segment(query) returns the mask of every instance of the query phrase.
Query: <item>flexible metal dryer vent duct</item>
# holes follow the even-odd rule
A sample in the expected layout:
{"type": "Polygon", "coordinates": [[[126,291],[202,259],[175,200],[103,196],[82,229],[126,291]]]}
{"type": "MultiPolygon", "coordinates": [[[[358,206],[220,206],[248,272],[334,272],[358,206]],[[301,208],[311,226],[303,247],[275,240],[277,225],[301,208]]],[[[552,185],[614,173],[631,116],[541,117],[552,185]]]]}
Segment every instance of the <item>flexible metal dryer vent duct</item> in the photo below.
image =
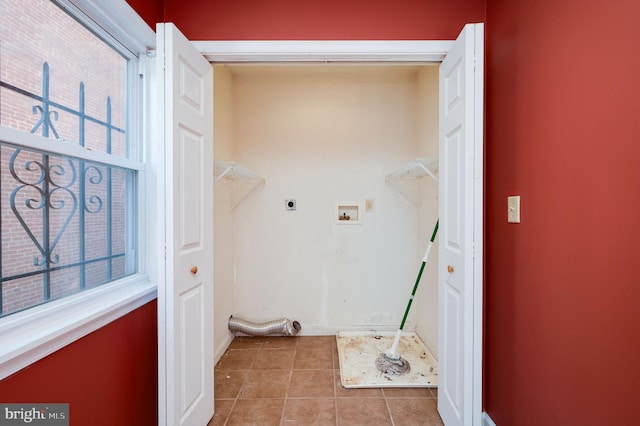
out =
{"type": "Polygon", "coordinates": [[[288,336],[292,336],[296,334],[301,330],[301,324],[297,321],[292,321],[286,318],[284,318],[263,323],[255,323],[231,316],[229,317],[228,326],[229,330],[233,332],[240,332],[248,335],[257,336],[264,336],[272,334],[278,334],[288,336]]]}

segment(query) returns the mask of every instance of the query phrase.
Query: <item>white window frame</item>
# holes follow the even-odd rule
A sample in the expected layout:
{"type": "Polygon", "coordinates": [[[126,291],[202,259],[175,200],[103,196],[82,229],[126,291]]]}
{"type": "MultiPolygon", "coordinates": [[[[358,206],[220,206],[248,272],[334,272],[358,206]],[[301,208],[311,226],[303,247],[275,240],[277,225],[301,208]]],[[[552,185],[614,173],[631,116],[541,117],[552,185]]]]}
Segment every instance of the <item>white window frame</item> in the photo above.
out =
{"type": "Polygon", "coordinates": [[[105,161],[107,154],[88,150],[82,147],[70,144],[52,144],[48,138],[0,126],[0,140],[16,145],[81,159],[134,169],[138,171],[138,213],[137,217],[138,263],[137,273],[101,286],[0,318],[0,381],[14,373],[155,299],[157,295],[157,284],[158,250],[156,209],[149,207],[157,205],[158,193],[149,189],[158,188],[156,184],[159,156],[149,149],[152,132],[150,113],[153,102],[151,89],[154,83],[153,67],[148,53],[155,49],[155,33],[124,0],[55,0],[58,4],[86,26],[114,46],[121,46],[123,54],[139,65],[129,67],[130,139],[132,143],[132,159],[110,157],[105,161]],[[135,141],[142,141],[142,146],[135,141]]]}

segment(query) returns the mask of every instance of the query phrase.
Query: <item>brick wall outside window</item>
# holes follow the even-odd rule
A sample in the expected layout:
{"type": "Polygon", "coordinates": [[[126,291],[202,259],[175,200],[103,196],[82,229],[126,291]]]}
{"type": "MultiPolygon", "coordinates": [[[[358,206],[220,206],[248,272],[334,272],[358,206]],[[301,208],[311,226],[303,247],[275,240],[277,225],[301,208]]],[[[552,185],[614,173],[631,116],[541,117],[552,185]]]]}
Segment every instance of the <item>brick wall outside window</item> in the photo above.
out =
{"type": "MultiPolygon", "coordinates": [[[[79,266],[74,264],[125,252],[127,209],[127,176],[131,171],[30,151],[2,143],[0,147],[0,253],[2,285],[0,315],[5,315],[47,301],[44,282],[45,278],[50,282],[49,301],[122,277],[131,272],[126,270],[123,256],[79,266]],[[40,192],[46,186],[39,181],[45,161],[50,177],[48,219],[44,219],[43,198],[40,192]],[[49,264],[40,265],[43,256],[38,248],[45,240],[44,229],[48,229],[50,243],[59,238],[51,254],[49,264]],[[32,272],[39,274],[17,279],[6,278],[32,272]],[[85,197],[81,197],[81,176],[84,176],[85,197]],[[73,265],[42,274],[43,269],[59,267],[73,265]],[[11,196],[15,199],[13,205],[18,214],[12,210],[11,196]],[[85,242],[81,245],[81,233],[85,242]]],[[[126,116],[127,60],[50,1],[44,0],[0,0],[0,89],[0,125],[49,137],[52,144],[75,143],[95,151],[108,152],[107,137],[111,138],[110,154],[127,157],[126,116]],[[51,125],[42,124],[36,128],[41,117],[42,100],[27,96],[24,91],[43,98],[45,67],[48,67],[49,100],[73,111],[84,109],[85,115],[101,122],[94,122],[55,106],[50,106],[51,125]],[[84,86],[84,107],[80,99],[81,85],[84,86]],[[80,123],[84,123],[84,137],[81,141],[80,123]],[[105,125],[108,120],[113,128],[109,130],[105,125]]]]}

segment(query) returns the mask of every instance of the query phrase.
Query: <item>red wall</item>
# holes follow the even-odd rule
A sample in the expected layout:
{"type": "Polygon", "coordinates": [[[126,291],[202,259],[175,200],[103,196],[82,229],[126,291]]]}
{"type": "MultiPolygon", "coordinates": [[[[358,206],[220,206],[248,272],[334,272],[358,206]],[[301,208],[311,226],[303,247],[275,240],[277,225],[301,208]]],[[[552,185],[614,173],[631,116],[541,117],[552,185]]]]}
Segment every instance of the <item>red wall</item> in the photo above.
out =
{"type": "Polygon", "coordinates": [[[295,39],[322,40],[355,39],[454,39],[465,23],[482,21],[484,17],[484,0],[324,0],[320,1],[280,0],[238,1],[226,0],[164,0],[165,19],[175,23],[190,40],[288,40],[295,39]]]}
{"type": "Polygon", "coordinates": [[[637,29],[640,1],[569,0],[542,2],[538,0],[487,0],[486,129],[486,284],[485,408],[497,425],[637,425],[640,372],[640,154],[640,37],[637,29]],[[507,223],[507,195],[522,195],[522,224],[507,223]]]}
{"type": "Polygon", "coordinates": [[[154,31],[156,23],[164,21],[163,6],[163,0],[125,0],[143,19],[154,31]]]}
{"type": "MultiPolygon", "coordinates": [[[[590,1],[486,0],[486,225],[485,408],[498,425],[554,425],[631,424],[636,418],[637,385],[640,381],[640,283],[638,277],[640,227],[636,221],[640,207],[640,106],[638,36],[635,27],[640,8],[638,0],[590,1]],[[506,224],[506,196],[522,195],[522,224],[506,224]]],[[[485,20],[483,0],[323,1],[276,0],[257,2],[198,0],[189,1],[165,0],[163,18],[175,22],[188,37],[195,40],[262,39],[452,39],[465,23],[485,20]]],[[[114,390],[126,392],[119,400],[125,410],[142,389],[120,389],[119,381],[135,371],[133,354],[115,361],[103,353],[128,351],[129,345],[108,346],[130,336],[133,347],[155,360],[155,342],[137,343],[130,328],[138,321],[123,320],[128,326],[110,325],[13,377],[0,383],[0,399],[8,398],[8,381],[19,399],[42,386],[45,400],[57,392],[83,405],[97,404],[92,392],[107,392],[106,401],[115,401],[114,390]],[[72,370],[81,372],[77,386],[67,376],[72,370]],[[61,380],[64,390],[50,382],[61,380]],[[84,396],[80,389],[92,390],[84,396]]],[[[130,0],[151,26],[159,18],[158,0],[130,0]]],[[[155,326],[155,306],[130,315],[141,315],[155,326]]],[[[150,376],[155,367],[137,365],[150,376]]]]}
{"type": "Polygon", "coordinates": [[[69,403],[71,425],[157,425],[157,302],[153,301],[7,378],[0,382],[0,400],[4,403],[69,403]]]}

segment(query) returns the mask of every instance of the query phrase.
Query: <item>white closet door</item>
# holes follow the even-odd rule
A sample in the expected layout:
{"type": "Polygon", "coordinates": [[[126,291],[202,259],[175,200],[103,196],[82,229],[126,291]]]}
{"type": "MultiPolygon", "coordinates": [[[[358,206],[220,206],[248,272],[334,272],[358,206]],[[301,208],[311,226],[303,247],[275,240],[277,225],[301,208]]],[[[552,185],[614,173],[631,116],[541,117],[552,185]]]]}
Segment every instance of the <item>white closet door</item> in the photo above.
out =
{"type": "Polygon", "coordinates": [[[481,330],[481,305],[476,303],[482,296],[481,261],[474,260],[474,244],[480,244],[482,220],[482,68],[474,66],[477,56],[482,54],[482,24],[470,24],[465,27],[440,66],[439,144],[440,160],[439,212],[441,224],[439,263],[439,376],[438,409],[445,424],[449,426],[472,425],[477,408],[474,401],[480,397],[481,389],[477,387],[476,379],[481,373],[481,363],[477,365],[477,352],[482,349],[481,341],[474,341],[481,330]],[[474,324],[479,318],[480,324],[474,324]]]}
{"type": "Polygon", "coordinates": [[[165,211],[166,271],[158,292],[159,320],[159,423],[169,425],[203,425],[208,423],[214,412],[213,377],[214,362],[213,345],[213,163],[213,75],[211,66],[173,24],[157,24],[158,64],[157,72],[161,87],[164,116],[165,176],[165,211]]]}

